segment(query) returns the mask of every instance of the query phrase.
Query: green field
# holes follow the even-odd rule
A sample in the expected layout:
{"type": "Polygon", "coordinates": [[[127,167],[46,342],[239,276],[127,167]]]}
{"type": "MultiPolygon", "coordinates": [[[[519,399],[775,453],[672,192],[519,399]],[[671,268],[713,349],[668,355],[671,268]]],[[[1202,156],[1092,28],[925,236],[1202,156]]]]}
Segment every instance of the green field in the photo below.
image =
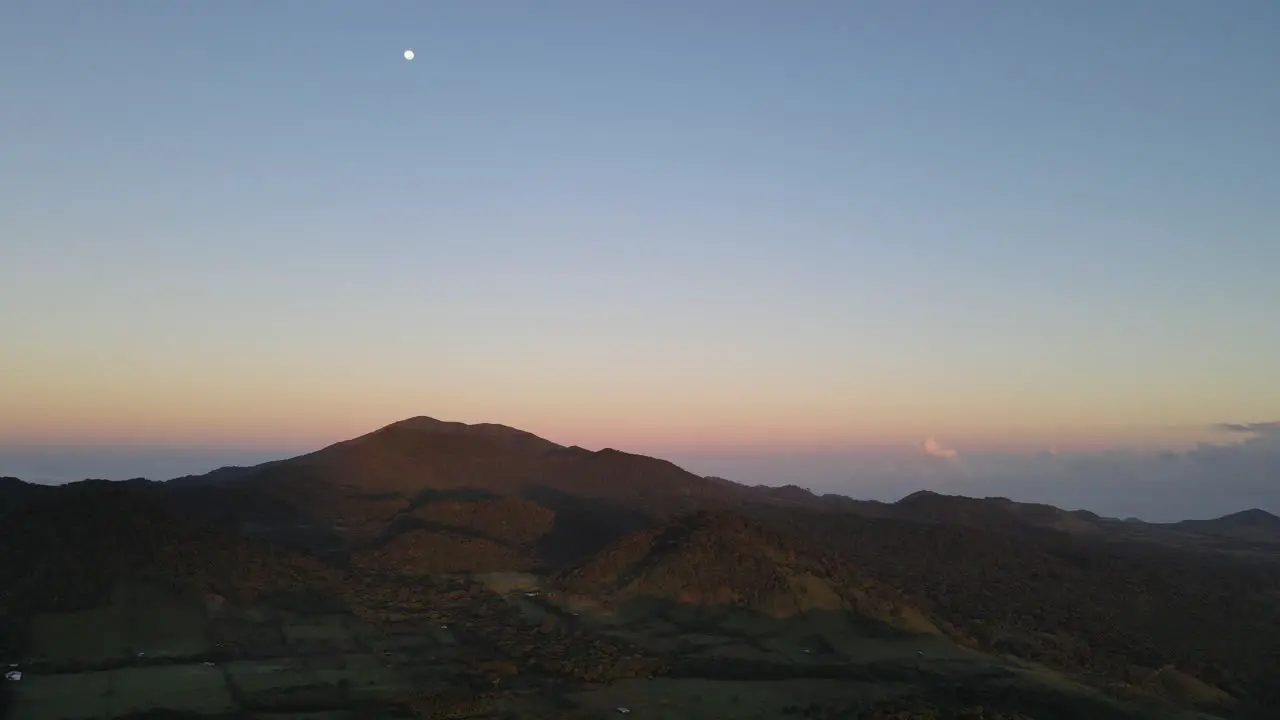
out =
{"type": "Polygon", "coordinates": [[[21,682],[15,683],[13,704],[10,713],[12,720],[68,720],[109,716],[109,697],[112,687],[111,672],[94,672],[68,675],[40,676],[27,674],[21,682]]]}
{"type": "MultiPolygon", "coordinates": [[[[316,711],[315,718],[340,717],[346,707],[388,700],[411,687],[397,671],[384,666],[390,657],[352,651],[375,636],[372,629],[348,616],[331,614],[308,617],[261,611],[208,619],[202,599],[139,585],[121,585],[107,606],[79,612],[39,615],[31,626],[31,657],[50,664],[26,670],[22,680],[13,683],[11,717],[21,720],[68,720],[126,715],[159,709],[213,716],[233,713],[241,706],[270,711],[316,711]],[[276,657],[270,660],[243,660],[217,664],[205,663],[213,635],[220,652],[276,657]],[[201,662],[172,662],[181,658],[198,658],[201,662]]],[[[429,636],[400,639],[402,644],[433,644],[429,636]]]]}
{"type": "Polygon", "coordinates": [[[342,710],[334,710],[332,711],[300,712],[261,712],[254,715],[255,720],[354,720],[365,717],[354,711],[342,710]]]}
{"type": "Polygon", "coordinates": [[[801,717],[804,709],[810,705],[853,709],[906,693],[911,687],[834,680],[808,679],[773,681],[720,681],[700,679],[625,680],[603,689],[575,694],[574,699],[580,706],[603,716],[617,715],[617,708],[627,708],[637,717],[656,720],[687,720],[691,718],[717,719],[722,718],[772,720],[785,716],[801,717]]]}
{"type": "Polygon", "coordinates": [[[226,666],[230,682],[247,706],[257,709],[284,709],[322,706],[343,707],[353,703],[386,701],[410,689],[410,683],[397,671],[383,665],[376,656],[356,654],[316,660],[285,658],[270,660],[232,662],[226,666]]]}
{"type": "Polygon", "coordinates": [[[133,650],[151,657],[188,657],[203,654],[209,649],[205,631],[206,613],[203,601],[198,596],[182,595],[160,591],[146,586],[126,586],[117,592],[117,603],[123,606],[128,618],[130,641],[133,650]]]}
{"type": "MultiPolygon", "coordinates": [[[[358,717],[391,717],[402,700],[462,713],[453,717],[552,717],[575,706],[589,716],[614,717],[625,707],[641,719],[852,717],[895,698],[926,697],[940,707],[1008,706],[1037,718],[1039,710],[1064,704],[1080,711],[1072,717],[1133,718],[1100,691],[1039,666],[967,650],[931,634],[889,634],[843,612],[819,611],[778,619],[744,609],[691,607],[668,602],[638,601],[617,611],[567,610],[554,598],[513,593],[458,591],[455,583],[416,621],[398,619],[379,630],[355,616],[331,613],[307,615],[268,606],[228,609],[207,618],[202,599],[139,586],[119,587],[109,606],[80,612],[40,615],[32,629],[35,654],[49,662],[25,667],[23,679],[11,683],[13,720],[75,720],[117,717],[162,710],[212,718],[253,717],[269,720],[353,720],[358,717]]],[[[1174,718],[1161,707],[1143,717],[1174,718]]]]}
{"type": "Polygon", "coordinates": [[[32,655],[60,665],[91,665],[143,655],[150,657],[187,657],[202,654],[208,650],[203,602],[197,597],[178,595],[143,586],[121,585],[113,595],[111,603],[104,607],[72,613],[48,613],[37,616],[32,626],[32,655]]]}
{"type": "Polygon", "coordinates": [[[77,718],[114,717],[157,708],[206,714],[228,713],[235,707],[223,677],[218,670],[201,664],[130,668],[96,672],[49,675],[28,675],[16,685],[12,717],[16,720],[69,720],[77,718]]]}
{"type": "Polygon", "coordinates": [[[117,658],[129,657],[131,653],[128,623],[124,607],[114,606],[72,613],[40,615],[34,620],[31,631],[31,655],[59,664],[94,664],[117,658]]]}
{"type": "Polygon", "coordinates": [[[108,706],[113,716],[135,713],[156,708],[162,708],[204,714],[215,714],[233,711],[236,707],[219,668],[197,664],[152,667],[124,668],[112,672],[113,687],[108,706]]]}
{"type": "Polygon", "coordinates": [[[389,700],[410,688],[408,681],[393,670],[381,666],[372,656],[345,656],[331,668],[309,668],[294,659],[229,663],[226,676],[221,668],[200,663],[126,668],[111,671],[27,676],[15,685],[15,699],[11,716],[15,720],[69,720],[119,716],[159,709],[207,715],[226,715],[238,710],[235,694],[241,696],[244,706],[262,710],[319,707],[339,708],[389,700]]]}
{"type": "Polygon", "coordinates": [[[871,636],[843,612],[815,611],[780,620],[742,609],[709,610],[643,602],[623,612],[600,632],[658,652],[675,652],[696,657],[733,659],[790,664],[866,663],[896,661],[913,663],[918,660],[933,662],[948,660],[980,661],[978,656],[932,635],[906,636],[894,638],[871,636]]]}

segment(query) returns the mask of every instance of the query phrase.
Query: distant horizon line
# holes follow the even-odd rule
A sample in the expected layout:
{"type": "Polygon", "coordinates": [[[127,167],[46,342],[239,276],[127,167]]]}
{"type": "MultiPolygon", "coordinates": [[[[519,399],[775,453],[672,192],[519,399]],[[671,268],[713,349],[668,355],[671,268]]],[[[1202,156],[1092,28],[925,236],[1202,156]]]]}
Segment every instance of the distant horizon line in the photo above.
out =
{"type": "MultiPolygon", "coordinates": [[[[437,421],[467,425],[499,425],[526,432],[565,447],[576,446],[594,450],[610,448],[634,454],[657,456],[665,454],[704,456],[731,455],[744,457],[786,454],[821,455],[876,455],[913,456],[928,455],[927,444],[937,442],[954,452],[970,456],[1010,455],[1014,456],[1115,454],[1155,454],[1192,449],[1203,444],[1231,445],[1250,436],[1240,428],[1268,426],[1274,422],[1224,422],[1197,424],[1137,426],[1130,424],[1097,425],[1089,429],[1061,429],[1058,441],[1030,438],[1000,441],[978,441],[961,433],[926,433],[868,440],[826,438],[807,441],[760,442],[744,438],[715,441],[669,441],[639,438],[634,440],[593,438],[564,441],[555,438],[566,433],[556,430],[531,430],[506,422],[437,421]]],[[[246,439],[102,438],[0,438],[0,452],[87,452],[112,454],[143,452],[163,454],[224,453],[281,454],[283,458],[312,452],[416,418],[438,418],[420,414],[384,423],[363,431],[334,430],[329,437],[283,438],[278,442],[265,442],[246,439]]]]}
{"type": "MultiPolygon", "coordinates": [[[[1173,525],[1183,522],[1201,522],[1260,512],[1280,519],[1280,515],[1258,507],[1249,507],[1206,518],[1186,518],[1170,521],[1152,521],[1133,516],[1108,515],[1085,508],[1068,508],[1048,502],[1017,500],[1001,495],[989,495],[983,496],[929,489],[918,489],[909,491],[892,501],[879,500],[833,491],[817,491],[795,482],[778,485],[751,484],[715,475],[700,476],[731,482],[744,488],[765,487],[777,488],[792,487],[798,488],[818,498],[829,496],[843,497],[853,501],[894,505],[916,495],[927,494],[960,499],[980,501],[1005,500],[1020,505],[1045,505],[1068,513],[1085,512],[1106,520],[1126,522],[1137,522],[1153,525],[1173,525]]],[[[233,467],[252,468],[259,464],[243,466],[228,465],[213,469],[207,472],[160,479],[142,476],[120,479],[93,477],[74,479],[39,477],[31,479],[0,474],[0,478],[15,479],[24,483],[49,487],[58,487],[85,482],[125,482],[144,481],[154,483],[164,483],[186,477],[199,477],[220,469],[233,467]],[[48,480],[56,482],[39,482],[43,480],[48,480]]]]}

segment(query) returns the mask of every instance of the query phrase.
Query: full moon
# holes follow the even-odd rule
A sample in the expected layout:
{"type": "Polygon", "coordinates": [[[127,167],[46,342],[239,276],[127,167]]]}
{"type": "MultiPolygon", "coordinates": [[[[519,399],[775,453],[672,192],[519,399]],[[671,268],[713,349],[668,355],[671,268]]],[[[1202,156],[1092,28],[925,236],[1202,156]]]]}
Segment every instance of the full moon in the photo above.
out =
{"type": "Polygon", "coordinates": [[[413,60],[415,56],[413,50],[406,50],[403,54],[405,60],[413,60]]]}

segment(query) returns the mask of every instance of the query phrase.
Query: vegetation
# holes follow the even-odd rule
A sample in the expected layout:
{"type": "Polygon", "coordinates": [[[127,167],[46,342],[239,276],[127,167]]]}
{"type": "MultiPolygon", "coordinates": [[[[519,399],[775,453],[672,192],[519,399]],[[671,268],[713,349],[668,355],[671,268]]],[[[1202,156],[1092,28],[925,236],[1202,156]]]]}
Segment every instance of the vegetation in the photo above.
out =
{"type": "Polygon", "coordinates": [[[1198,524],[1153,528],[1040,506],[919,494],[893,505],[815,496],[800,488],[745,488],[626,453],[564,448],[512,429],[415,420],[297,459],[166,483],[89,481],[52,489],[0,478],[0,656],[24,671],[23,681],[0,684],[0,701],[17,717],[262,713],[336,717],[597,717],[624,705],[665,717],[740,716],[745,706],[765,717],[918,718],[1154,718],[1201,710],[1222,718],[1280,716],[1280,573],[1274,517],[1256,511],[1198,524]]]}
{"type": "Polygon", "coordinates": [[[844,517],[814,518],[772,513],[771,523],[815,536],[878,582],[899,588],[934,617],[959,630],[956,640],[993,651],[1015,655],[1127,685],[1148,685],[1150,673],[1169,666],[1249,702],[1268,707],[1280,701],[1280,657],[1267,648],[1280,647],[1280,565],[1245,562],[1224,557],[1165,551],[1150,547],[1093,543],[1056,533],[1004,533],[951,524],[844,517]]]}

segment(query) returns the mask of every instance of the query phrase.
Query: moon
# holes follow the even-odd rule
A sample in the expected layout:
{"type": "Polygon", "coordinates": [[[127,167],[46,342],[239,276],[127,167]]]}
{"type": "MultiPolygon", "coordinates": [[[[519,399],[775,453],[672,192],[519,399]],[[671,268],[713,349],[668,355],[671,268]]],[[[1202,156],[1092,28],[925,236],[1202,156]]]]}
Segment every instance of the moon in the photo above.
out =
{"type": "Polygon", "coordinates": [[[403,56],[406,61],[410,61],[414,59],[415,55],[412,50],[404,50],[403,56]]]}

